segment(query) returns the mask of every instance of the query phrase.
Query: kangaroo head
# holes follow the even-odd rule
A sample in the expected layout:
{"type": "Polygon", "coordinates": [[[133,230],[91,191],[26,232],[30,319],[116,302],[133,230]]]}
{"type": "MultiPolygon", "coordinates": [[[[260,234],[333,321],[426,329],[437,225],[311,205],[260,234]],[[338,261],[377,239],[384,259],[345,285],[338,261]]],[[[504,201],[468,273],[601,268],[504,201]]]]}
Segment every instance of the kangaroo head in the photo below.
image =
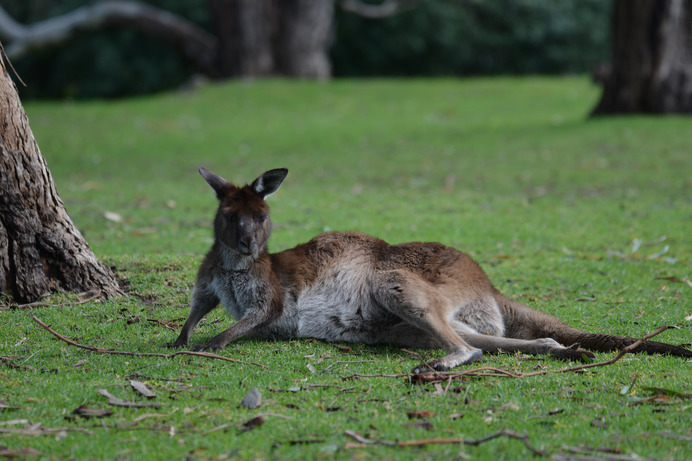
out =
{"type": "Polygon", "coordinates": [[[225,179],[200,167],[200,173],[216,193],[219,203],[214,225],[215,239],[220,243],[243,256],[257,258],[260,253],[266,250],[271,230],[271,225],[269,217],[269,208],[264,199],[277,191],[288,173],[287,169],[276,169],[265,172],[257,178],[249,185],[238,187],[225,179]]]}

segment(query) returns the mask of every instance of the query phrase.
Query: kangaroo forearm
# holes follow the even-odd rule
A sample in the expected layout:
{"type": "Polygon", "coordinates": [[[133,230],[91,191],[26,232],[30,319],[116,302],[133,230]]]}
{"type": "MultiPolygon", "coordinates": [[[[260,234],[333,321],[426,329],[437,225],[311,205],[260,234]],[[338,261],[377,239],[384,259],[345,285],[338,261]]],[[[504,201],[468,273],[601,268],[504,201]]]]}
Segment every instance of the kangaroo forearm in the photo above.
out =
{"type": "Polygon", "coordinates": [[[206,349],[217,349],[222,348],[231,342],[270,322],[273,316],[269,309],[258,309],[252,311],[246,316],[221,333],[216,336],[202,347],[206,349]]]}

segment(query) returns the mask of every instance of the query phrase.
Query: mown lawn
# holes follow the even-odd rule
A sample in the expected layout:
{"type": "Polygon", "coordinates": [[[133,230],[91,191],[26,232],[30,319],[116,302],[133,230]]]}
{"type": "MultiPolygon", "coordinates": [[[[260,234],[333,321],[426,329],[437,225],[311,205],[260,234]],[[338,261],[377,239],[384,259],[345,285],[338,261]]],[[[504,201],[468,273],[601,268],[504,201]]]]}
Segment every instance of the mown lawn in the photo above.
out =
{"type": "MultiPolygon", "coordinates": [[[[351,430],[370,440],[412,442],[438,438],[477,440],[506,429],[526,436],[533,447],[559,459],[692,459],[692,361],[679,358],[629,355],[614,364],[589,370],[521,378],[476,376],[435,384],[416,384],[408,377],[343,379],[354,374],[405,374],[419,361],[413,353],[394,348],[351,345],[349,349],[311,340],[266,343],[240,340],[219,354],[266,367],[193,357],[137,357],[100,354],[70,346],[39,327],[30,316],[35,315],[58,332],[84,345],[135,352],[171,353],[163,344],[174,340],[185,316],[196,269],[211,240],[210,220],[215,210],[215,196],[196,171],[200,165],[242,184],[268,169],[285,166],[291,171],[281,190],[269,199],[274,225],[271,249],[286,249],[325,230],[359,230],[391,241],[434,240],[461,248],[479,261],[502,292],[586,330],[641,336],[664,324],[683,326],[656,339],[689,347],[692,306],[692,136],[689,117],[586,118],[599,93],[584,77],[515,79],[339,81],[327,84],[275,81],[210,85],[196,92],[113,102],[26,103],[31,125],[69,212],[99,257],[131,285],[130,297],[82,304],[76,294],[51,296],[45,306],[0,312],[0,447],[44,459],[527,459],[534,455],[522,441],[503,436],[474,446],[452,443],[399,446],[360,443],[345,433],[351,430]],[[126,400],[159,407],[129,408],[109,405],[100,388],[126,400]],[[242,409],[239,402],[254,386],[263,394],[260,408],[242,409]],[[157,396],[146,400],[129,386],[132,379],[144,382],[157,396]],[[72,412],[80,406],[111,411],[109,416],[80,417],[72,412]],[[264,424],[245,424],[260,414],[264,424]]],[[[515,373],[562,369],[570,364],[517,354],[487,355],[481,364],[515,373]]],[[[193,334],[192,343],[203,342],[226,327],[231,320],[218,308],[193,334]]],[[[425,360],[442,352],[417,351],[425,360]]],[[[598,354],[598,362],[615,354],[598,354]]]]}

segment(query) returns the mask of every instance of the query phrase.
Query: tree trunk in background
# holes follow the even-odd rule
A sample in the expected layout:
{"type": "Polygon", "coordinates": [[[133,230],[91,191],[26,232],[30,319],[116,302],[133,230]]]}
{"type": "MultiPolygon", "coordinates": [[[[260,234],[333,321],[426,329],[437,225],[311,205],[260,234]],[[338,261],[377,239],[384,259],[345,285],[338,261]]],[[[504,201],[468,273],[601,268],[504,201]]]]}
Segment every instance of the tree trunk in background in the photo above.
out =
{"type": "Polygon", "coordinates": [[[328,53],[332,30],[334,0],[209,0],[215,33],[219,40],[217,67],[221,77],[239,76],[252,77],[271,75],[316,79],[328,79],[331,75],[331,69],[328,53]]]}
{"type": "Polygon", "coordinates": [[[328,51],[332,35],[334,0],[278,0],[275,5],[279,10],[278,21],[278,32],[276,38],[275,54],[277,62],[277,67],[280,74],[293,77],[317,79],[328,79],[331,75],[331,67],[328,55],[328,51]]]}
{"type": "Polygon", "coordinates": [[[213,26],[218,38],[217,69],[220,77],[231,77],[235,76],[256,77],[270,75],[274,69],[274,60],[272,52],[272,35],[274,28],[273,8],[270,0],[209,0],[209,4],[213,26]]]}
{"type": "Polygon", "coordinates": [[[0,57],[0,292],[9,295],[18,303],[32,302],[52,292],[60,290],[81,291],[94,291],[103,296],[121,295],[118,283],[110,269],[99,262],[82,236],[71,221],[56,190],[49,170],[35,140],[15,87],[6,69],[4,61],[0,57]]]}
{"type": "Polygon", "coordinates": [[[692,0],[616,0],[614,14],[612,67],[605,80],[602,97],[592,115],[635,113],[692,113],[692,0]]]}

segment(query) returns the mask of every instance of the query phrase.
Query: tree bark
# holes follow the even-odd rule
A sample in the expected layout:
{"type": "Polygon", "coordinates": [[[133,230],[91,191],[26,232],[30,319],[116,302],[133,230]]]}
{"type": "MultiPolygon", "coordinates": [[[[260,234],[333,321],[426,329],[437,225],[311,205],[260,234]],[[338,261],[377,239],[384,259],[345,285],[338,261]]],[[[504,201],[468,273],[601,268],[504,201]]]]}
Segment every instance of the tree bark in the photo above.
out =
{"type": "Polygon", "coordinates": [[[0,292],[9,295],[18,303],[32,302],[52,292],[61,290],[78,291],[95,291],[105,297],[122,294],[117,281],[110,268],[100,263],[68,215],[54,185],[51,174],[35,140],[15,87],[6,69],[4,61],[0,57],[0,292]]]}
{"type": "Polygon", "coordinates": [[[276,6],[279,10],[279,21],[275,48],[276,52],[277,68],[280,74],[293,77],[324,80],[331,77],[331,66],[328,56],[328,51],[332,35],[334,0],[281,0],[276,2],[276,6]]]}
{"type": "Polygon", "coordinates": [[[220,77],[258,77],[270,75],[274,72],[274,59],[272,51],[272,35],[274,30],[273,9],[270,0],[209,0],[209,4],[214,28],[218,37],[219,45],[216,64],[220,77]]]}
{"type": "Polygon", "coordinates": [[[365,3],[360,0],[341,0],[339,6],[345,11],[370,19],[381,19],[393,16],[407,10],[415,8],[420,0],[384,0],[380,3],[365,3]]]}
{"type": "MultiPolygon", "coordinates": [[[[325,80],[331,77],[331,66],[328,55],[333,33],[333,17],[336,0],[207,0],[216,37],[193,23],[171,13],[137,1],[127,0],[106,0],[87,5],[65,14],[28,25],[17,23],[0,5],[0,39],[8,41],[7,54],[14,60],[38,49],[58,46],[80,31],[101,29],[107,27],[127,27],[168,43],[206,75],[213,78],[280,76],[325,80]]],[[[370,3],[359,0],[339,0],[339,5],[348,12],[371,18],[388,17],[416,7],[419,0],[384,0],[378,3],[370,3]]]]}
{"type": "Polygon", "coordinates": [[[614,10],[612,64],[610,71],[605,79],[602,97],[592,115],[636,113],[692,113],[692,0],[616,0],[614,10]]]}

